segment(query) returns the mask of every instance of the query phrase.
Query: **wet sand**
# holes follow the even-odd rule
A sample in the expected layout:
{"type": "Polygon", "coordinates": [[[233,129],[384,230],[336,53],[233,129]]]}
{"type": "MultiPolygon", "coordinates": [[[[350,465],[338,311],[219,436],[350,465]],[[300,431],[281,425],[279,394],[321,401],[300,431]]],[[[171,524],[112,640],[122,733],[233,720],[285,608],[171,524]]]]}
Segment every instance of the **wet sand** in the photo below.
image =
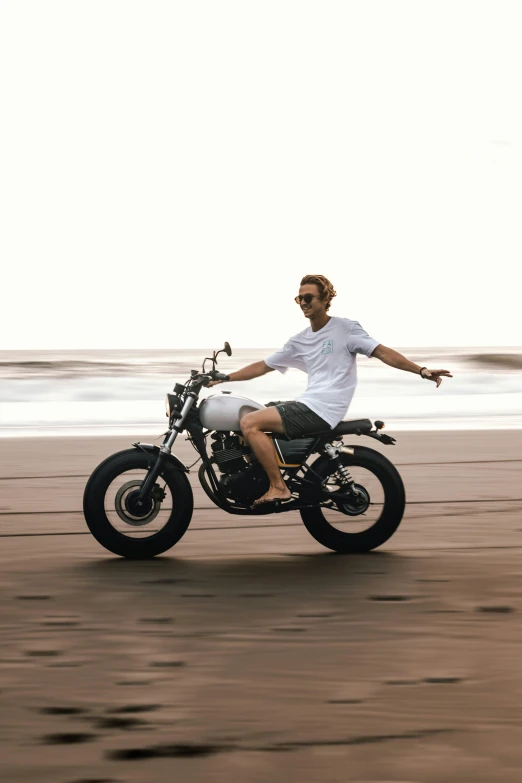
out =
{"type": "MultiPolygon", "coordinates": [[[[522,763],[521,654],[522,432],[397,433],[398,446],[381,449],[400,467],[409,503],[400,531],[380,550],[364,556],[344,557],[327,552],[310,537],[295,514],[254,518],[231,517],[214,508],[194,482],[196,509],[189,531],[174,550],[150,562],[128,562],[106,553],[87,532],[81,511],[82,491],[89,473],[103,457],[130,444],[131,437],[0,440],[0,699],[0,755],[3,780],[69,783],[84,781],[254,781],[353,781],[409,783],[519,781],[522,763]]],[[[196,455],[184,442],[176,452],[189,463],[196,455]]]]}

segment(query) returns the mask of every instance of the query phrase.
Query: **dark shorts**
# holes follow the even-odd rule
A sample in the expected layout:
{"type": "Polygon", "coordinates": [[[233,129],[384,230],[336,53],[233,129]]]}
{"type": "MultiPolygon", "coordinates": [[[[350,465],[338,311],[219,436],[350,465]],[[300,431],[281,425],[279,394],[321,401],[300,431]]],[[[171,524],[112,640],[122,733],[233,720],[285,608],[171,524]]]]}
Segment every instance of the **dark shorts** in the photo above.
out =
{"type": "Polygon", "coordinates": [[[303,403],[295,401],[285,401],[281,402],[270,402],[267,406],[274,406],[279,411],[282,421],[286,437],[291,439],[306,435],[312,435],[322,432],[327,432],[331,430],[330,425],[303,403]]]}

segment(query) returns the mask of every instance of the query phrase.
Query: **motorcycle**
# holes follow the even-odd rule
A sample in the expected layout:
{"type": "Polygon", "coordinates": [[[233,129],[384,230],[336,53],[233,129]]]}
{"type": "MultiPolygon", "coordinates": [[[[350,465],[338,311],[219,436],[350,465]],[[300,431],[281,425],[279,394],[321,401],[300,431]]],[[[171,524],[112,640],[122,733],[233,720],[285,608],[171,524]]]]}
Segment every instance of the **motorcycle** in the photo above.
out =
{"type": "Polygon", "coordinates": [[[219,353],[233,354],[227,342],[223,348],[204,360],[201,371],[194,370],[185,384],[176,383],[172,392],[166,395],[166,413],[169,425],[161,446],[137,442],[133,447],[110,456],[95,469],[86,485],[83,504],[85,518],[90,531],[99,543],[109,551],[127,558],[150,558],[169,550],[183,537],[191,521],[194,505],[193,492],[187,476],[189,469],[171,452],[176,440],[183,431],[201,459],[198,476],[202,488],[214,505],[232,515],[260,516],[298,511],[308,532],[323,546],[340,553],[360,553],[376,549],[391,537],[401,522],[405,506],[405,491],[400,475],[392,463],[380,451],[357,445],[344,445],[343,436],[366,436],[392,446],[396,440],[383,433],[384,422],[364,419],[340,422],[334,429],[289,439],[279,434],[270,434],[281,473],[293,497],[287,502],[253,507],[253,502],[269,489],[268,476],[241,434],[240,419],[248,413],[266,407],[250,399],[225,391],[213,394],[200,401],[199,394],[213,380],[227,381],[230,377],[216,370],[219,353]],[[205,370],[206,361],[212,361],[212,370],[205,370]]]}

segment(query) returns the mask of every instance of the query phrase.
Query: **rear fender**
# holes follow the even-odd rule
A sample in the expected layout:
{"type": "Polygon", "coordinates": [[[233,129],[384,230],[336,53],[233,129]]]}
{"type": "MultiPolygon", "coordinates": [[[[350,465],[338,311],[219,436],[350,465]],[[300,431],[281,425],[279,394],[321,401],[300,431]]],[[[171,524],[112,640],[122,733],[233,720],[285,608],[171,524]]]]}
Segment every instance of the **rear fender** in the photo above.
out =
{"type": "MultiPolygon", "coordinates": [[[[143,443],[133,443],[132,445],[138,450],[140,450],[149,455],[155,458],[160,454],[160,447],[156,445],[143,443]]],[[[177,469],[185,473],[189,473],[189,471],[177,457],[173,454],[165,455],[168,461],[177,469]]]]}

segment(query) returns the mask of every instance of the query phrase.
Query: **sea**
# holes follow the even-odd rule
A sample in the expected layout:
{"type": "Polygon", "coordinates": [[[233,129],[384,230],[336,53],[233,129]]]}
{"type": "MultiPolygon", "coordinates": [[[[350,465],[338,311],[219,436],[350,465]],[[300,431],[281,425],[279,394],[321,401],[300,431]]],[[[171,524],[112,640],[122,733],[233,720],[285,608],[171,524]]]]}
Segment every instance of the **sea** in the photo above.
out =
{"type": "MultiPolygon", "coordinates": [[[[211,355],[211,349],[145,350],[0,351],[0,437],[15,437],[67,435],[160,434],[166,430],[164,398],[176,382],[185,383],[192,369],[200,369],[204,358],[211,355]]],[[[387,431],[411,430],[522,429],[522,348],[399,348],[407,357],[427,368],[450,370],[454,377],[445,380],[439,388],[415,375],[390,368],[378,360],[358,356],[358,385],[346,419],[362,418],[385,420],[387,431]]],[[[306,374],[291,369],[285,376],[275,371],[248,382],[231,383],[203,391],[202,397],[228,390],[261,403],[293,399],[306,388],[306,374]]],[[[232,357],[220,354],[218,370],[228,373],[268,356],[274,349],[244,349],[234,350],[232,357]]]]}

